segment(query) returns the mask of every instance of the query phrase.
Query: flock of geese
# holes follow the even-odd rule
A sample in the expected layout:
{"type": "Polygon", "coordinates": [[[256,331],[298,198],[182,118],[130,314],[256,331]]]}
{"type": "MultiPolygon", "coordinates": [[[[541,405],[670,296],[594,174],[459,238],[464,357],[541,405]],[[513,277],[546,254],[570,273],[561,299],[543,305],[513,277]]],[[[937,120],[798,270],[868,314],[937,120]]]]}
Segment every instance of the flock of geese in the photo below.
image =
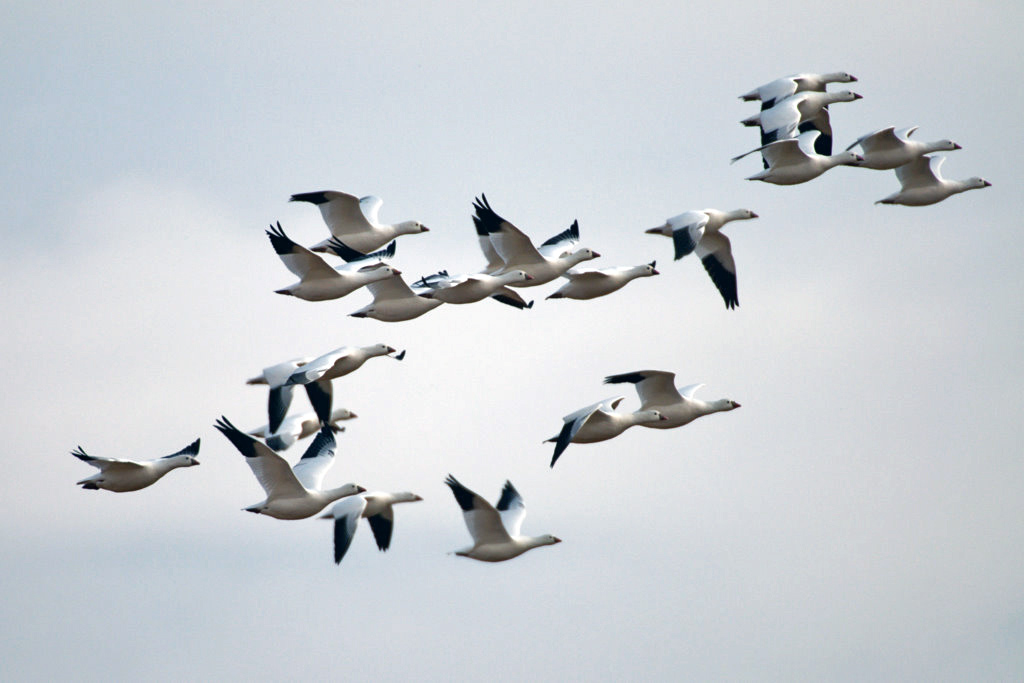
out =
{"type": "MultiPolygon", "coordinates": [[[[494,211],[483,193],[474,202],[472,219],[486,264],[477,272],[452,276],[444,269],[407,284],[401,271],[391,265],[397,237],[429,231],[421,222],[380,223],[381,199],[330,191],[293,194],[290,200],[317,205],[331,236],[307,249],[290,239],[278,221],[265,232],[283,265],[299,280],[275,292],[312,302],[339,299],[365,287],[373,300],[349,315],[397,323],[416,318],[444,304],[470,304],[489,298],[521,310],[533,307],[521,291],[561,279],[565,281],[548,299],[591,299],[612,294],[634,280],[659,274],[655,263],[597,269],[580,265],[601,255],[589,248],[576,246],[580,239],[578,222],[536,246],[528,235],[494,211]],[[340,258],[342,263],[329,263],[322,254],[340,258]]],[[[320,517],[334,521],[334,561],[339,564],[351,545],[360,518],[366,518],[380,551],[390,547],[396,504],[423,500],[412,492],[371,492],[353,483],[323,489],[324,476],[333,464],[341,422],[357,417],[350,410],[333,408],[333,381],[358,370],[371,358],[386,357],[401,361],[406,353],[385,344],[340,347],[316,357],[300,357],[270,365],[246,383],[268,386],[267,424],[245,433],[223,415],[213,426],[240,452],[267,496],[244,510],[285,520],[320,517]],[[296,386],[303,387],[314,412],[288,415],[296,386]],[[301,458],[292,466],[279,454],[310,435],[314,437],[301,458]]],[[[928,156],[935,151],[962,149],[950,139],[927,143],[910,140],[917,127],[898,130],[891,126],[860,137],[843,151],[833,155],[829,105],[863,99],[853,91],[827,91],[827,84],[856,82],[849,73],[798,74],[774,80],[741,96],[742,101],[761,101],[761,111],[740,123],[760,128],[761,146],[733,158],[733,162],[760,151],[765,169],[747,178],[785,186],[807,182],[840,165],[895,171],[901,190],[875,203],[915,206],[933,204],[958,193],[991,185],[982,178],[955,181],[943,179],[938,172],[944,158],[928,156]]],[[[634,413],[615,410],[625,396],[610,397],[564,416],[561,430],[553,438],[552,468],[571,443],[594,443],[614,438],[634,426],[671,430],[713,413],[735,410],[741,405],[729,399],[703,401],[694,396],[703,383],[676,388],[673,372],[644,370],[607,376],[606,384],[634,384],[641,406],[634,413]]],[[[527,536],[520,534],[526,508],[520,494],[508,480],[494,506],[450,475],[445,480],[462,512],[474,544],[454,554],[488,562],[509,560],[533,548],[561,542],[555,535],[527,536]]],[[[736,270],[729,239],[720,231],[728,222],[759,218],[752,210],[688,210],[645,232],[672,238],[676,260],[695,252],[729,310],[738,306],[736,270]]],[[[85,489],[124,492],[146,488],[174,469],[198,465],[199,438],[178,452],[150,460],[129,460],[92,456],[79,447],[71,453],[99,471],[76,483],[85,489]]]]}

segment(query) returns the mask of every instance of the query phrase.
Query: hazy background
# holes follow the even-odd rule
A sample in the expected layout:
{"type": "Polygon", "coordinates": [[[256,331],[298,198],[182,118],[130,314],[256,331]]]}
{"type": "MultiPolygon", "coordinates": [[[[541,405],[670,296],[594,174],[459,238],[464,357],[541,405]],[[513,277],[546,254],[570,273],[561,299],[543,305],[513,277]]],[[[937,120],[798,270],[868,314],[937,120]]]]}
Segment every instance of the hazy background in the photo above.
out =
{"type": "Polygon", "coordinates": [[[1021,4],[866,3],[812,14],[805,3],[656,3],[600,8],[586,2],[312,3],[270,8],[242,2],[187,3],[161,8],[123,2],[9,4],[0,55],[4,95],[0,174],[4,205],[2,372],[7,379],[0,576],[3,678],[18,680],[391,678],[497,680],[1008,680],[1024,676],[1024,461],[1021,456],[1022,282],[1021,4]],[[413,277],[437,270],[474,271],[483,265],[470,219],[472,198],[485,191],[495,210],[541,241],[579,219],[584,243],[604,254],[594,267],[657,262],[661,273],[602,300],[542,300],[557,284],[523,290],[538,302],[527,312],[485,301],[395,324],[345,317],[368,301],[367,292],[316,305],[272,293],[293,281],[262,232],[274,220],[305,245],[328,234],[314,206],[287,203],[290,194],[326,189],[383,197],[382,220],[420,219],[432,232],[399,239],[397,266],[413,277]],[[379,554],[364,523],[341,567],[332,564],[328,523],[284,522],[239,512],[264,496],[240,454],[211,427],[222,413],[244,428],[265,423],[265,391],[243,381],[274,361],[378,341],[409,350],[403,364],[378,358],[335,385],[336,403],[355,410],[327,483],[419,492],[425,502],[398,507],[392,549],[379,554]],[[893,173],[841,167],[806,185],[781,187],[743,181],[760,167],[754,156],[730,166],[729,157],[757,146],[757,134],[737,122],[757,109],[736,96],[780,75],[849,70],[864,100],[832,107],[837,148],[883,125],[918,126],[921,140],[952,138],[965,147],[947,156],[946,177],[985,176],[994,186],[921,209],[872,205],[899,187],[893,173]],[[602,387],[604,375],[649,368],[675,371],[680,385],[706,381],[701,398],[733,398],[744,407],[671,431],[634,429],[602,445],[572,445],[551,471],[549,443],[567,412],[620,392],[637,408],[631,387],[602,387]],[[444,479],[449,471],[490,500],[510,477],[529,505],[524,533],[555,533],[565,542],[495,566],[446,555],[470,540],[444,479]],[[702,207],[750,208],[762,218],[728,226],[738,267],[740,308],[729,312],[695,257],[673,263],[671,241],[642,233],[671,215],[702,207]],[[68,454],[78,444],[94,455],[146,458],[172,453],[199,436],[202,463],[137,493],[82,492],[73,483],[94,471],[68,454]]]}

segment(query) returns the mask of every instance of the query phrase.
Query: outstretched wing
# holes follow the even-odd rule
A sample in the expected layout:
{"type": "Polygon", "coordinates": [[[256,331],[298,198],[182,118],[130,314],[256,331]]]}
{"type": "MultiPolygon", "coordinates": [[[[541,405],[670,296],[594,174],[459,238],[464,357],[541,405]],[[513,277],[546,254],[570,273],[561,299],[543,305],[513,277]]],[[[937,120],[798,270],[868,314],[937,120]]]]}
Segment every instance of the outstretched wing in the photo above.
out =
{"type": "Polygon", "coordinates": [[[509,535],[513,538],[519,536],[521,527],[526,515],[526,509],[522,497],[508,479],[502,490],[501,496],[496,506],[503,524],[509,535]]]}
{"type": "Polygon", "coordinates": [[[463,512],[464,521],[476,545],[508,542],[512,540],[504,526],[497,510],[479,495],[465,487],[449,474],[445,482],[451,489],[456,500],[463,512]]]}
{"type": "Polygon", "coordinates": [[[729,239],[719,232],[705,235],[696,248],[696,253],[702,262],[711,279],[722,296],[727,308],[734,309],[738,304],[737,284],[735,263],[731,251],[731,245],[729,239]]]}
{"type": "Polygon", "coordinates": [[[294,474],[300,484],[308,490],[321,490],[324,476],[333,464],[336,448],[336,440],[333,431],[330,426],[323,426],[299,461],[293,468],[294,474]]]}
{"type": "Polygon", "coordinates": [[[366,499],[361,495],[354,495],[343,498],[333,505],[331,514],[334,518],[334,535],[333,554],[335,563],[339,565],[351,544],[358,526],[358,521],[366,507],[366,499]]]}
{"type": "Polygon", "coordinates": [[[243,432],[233,425],[227,418],[222,416],[214,425],[241,453],[269,498],[280,497],[291,497],[305,495],[305,491],[286,461],[269,447],[243,432]]]}
{"type": "Polygon", "coordinates": [[[625,383],[634,383],[641,403],[640,410],[647,410],[657,406],[671,405],[682,401],[682,397],[675,387],[675,374],[667,371],[646,370],[608,376],[603,381],[608,384],[625,383]]]}

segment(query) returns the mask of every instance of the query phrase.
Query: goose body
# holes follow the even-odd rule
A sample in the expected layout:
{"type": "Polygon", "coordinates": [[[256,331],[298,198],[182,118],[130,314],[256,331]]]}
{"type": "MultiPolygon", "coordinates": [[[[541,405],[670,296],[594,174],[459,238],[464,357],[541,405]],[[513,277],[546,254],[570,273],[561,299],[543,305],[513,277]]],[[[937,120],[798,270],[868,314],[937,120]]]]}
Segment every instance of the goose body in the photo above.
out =
{"type": "Polygon", "coordinates": [[[770,143],[733,158],[734,162],[754,152],[761,151],[768,168],[746,179],[757,180],[779,185],[793,185],[803,183],[818,177],[830,169],[840,165],[854,165],[859,162],[863,161],[863,157],[848,151],[829,156],[818,154],[814,149],[814,143],[819,135],[818,131],[814,130],[800,134],[797,139],[788,139],[770,143]]]}
{"type": "Polygon", "coordinates": [[[938,151],[950,151],[962,149],[960,145],[948,139],[930,142],[911,141],[910,136],[917,130],[916,126],[897,131],[894,127],[890,126],[859,138],[845,149],[850,150],[857,145],[861,146],[863,161],[856,166],[878,170],[891,170],[909,163],[918,157],[938,151]]]}
{"type": "MultiPolygon", "coordinates": [[[[252,436],[263,438],[269,447],[276,451],[286,450],[298,441],[318,432],[322,426],[319,417],[314,413],[303,413],[287,416],[276,431],[271,431],[268,424],[248,432],[252,436]]],[[[345,427],[337,425],[341,421],[357,418],[356,414],[344,408],[332,410],[328,424],[335,432],[344,431],[345,427]]]]}
{"type": "MultiPolygon", "coordinates": [[[[332,413],[333,391],[331,381],[355,371],[371,358],[390,355],[397,351],[384,343],[361,347],[344,346],[315,358],[300,366],[290,373],[286,381],[287,386],[303,385],[316,414],[324,425],[330,421],[332,413]]],[[[404,356],[404,351],[393,358],[400,361],[404,356]]]]}
{"type": "Polygon", "coordinates": [[[200,439],[196,439],[193,443],[178,452],[155,459],[137,461],[93,456],[88,455],[79,445],[71,454],[99,470],[97,473],[76,483],[86,490],[97,490],[102,489],[114,492],[126,492],[140,490],[153,484],[166,474],[174,469],[199,465],[197,458],[200,446],[200,439]]]}
{"type": "Polygon", "coordinates": [[[334,461],[336,441],[331,427],[323,427],[299,461],[293,468],[284,459],[269,447],[238,429],[222,416],[215,426],[241,453],[267,495],[265,501],[243,508],[247,511],[285,520],[303,519],[315,515],[329,504],[343,497],[365,492],[364,488],[351,483],[331,489],[321,489],[323,477],[334,461]]]}
{"type": "Polygon", "coordinates": [[[309,301],[323,301],[344,297],[357,289],[370,283],[390,277],[400,271],[383,263],[367,264],[363,267],[357,269],[351,266],[339,268],[334,268],[316,254],[288,238],[279,223],[266,231],[276,252],[288,269],[300,278],[298,282],[275,292],[309,301]]]}
{"type": "Polygon", "coordinates": [[[394,275],[386,279],[371,283],[367,287],[373,295],[373,302],[348,315],[359,318],[371,318],[386,322],[399,322],[414,319],[443,304],[440,299],[428,298],[412,290],[400,275],[394,275]]]}
{"type": "Polygon", "coordinates": [[[948,180],[941,177],[940,169],[946,157],[937,157],[921,156],[906,164],[895,169],[895,173],[901,184],[900,191],[876,202],[876,204],[898,204],[908,206],[921,206],[934,204],[944,200],[953,195],[973,189],[980,189],[992,185],[981,177],[974,177],[964,180],[948,180]]]}
{"type": "MultiPolygon", "coordinates": [[[[572,247],[579,237],[578,222],[574,222],[571,227],[543,243],[539,249],[535,247],[529,237],[514,225],[495,213],[491,208],[484,194],[474,202],[475,215],[474,219],[477,229],[487,232],[494,252],[504,263],[501,272],[520,270],[531,276],[529,280],[509,283],[513,287],[531,287],[551,282],[581,262],[599,257],[597,253],[586,247],[573,251],[572,247]]],[[[497,263],[489,261],[489,266],[497,263]]]]}
{"type": "Polygon", "coordinates": [[[663,371],[646,370],[609,376],[604,381],[609,384],[630,383],[635,385],[641,403],[640,410],[655,410],[664,416],[665,420],[646,423],[642,426],[660,429],[670,429],[685,425],[700,417],[717,412],[731,411],[741,406],[728,398],[705,402],[695,398],[694,393],[705,384],[692,384],[677,390],[674,384],[675,373],[663,371]]]}
{"type": "Polygon", "coordinates": [[[741,121],[744,125],[761,127],[761,145],[783,139],[795,138],[800,131],[817,130],[820,134],[815,140],[815,151],[819,154],[830,155],[832,151],[832,132],[828,109],[828,105],[840,102],[850,102],[863,98],[859,94],[848,91],[826,92],[807,91],[794,94],[779,101],[772,107],[741,121]]]}
{"type": "Polygon", "coordinates": [[[808,91],[815,91],[824,92],[828,83],[841,83],[857,82],[856,78],[847,72],[830,72],[822,74],[807,73],[797,74],[773,80],[740,96],[743,101],[762,101],[762,109],[770,108],[778,101],[799,92],[808,91]]]}
{"type": "Polygon", "coordinates": [[[513,270],[497,275],[481,273],[452,277],[440,273],[420,280],[414,283],[430,290],[420,295],[425,298],[433,299],[452,304],[465,304],[477,302],[487,298],[492,298],[519,308],[531,307],[508,286],[534,279],[523,270],[513,270]]]}
{"type": "Polygon", "coordinates": [[[344,498],[333,505],[330,512],[321,517],[334,520],[334,560],[336,564],[340,563],[351,544],[360,518],[367,518],[379,550],[384,551],[388,550],[392,535],[394,520],[393,506],[400,503],[422,501],[421,496],[408,492],[393,493],[377,492],[368,492],[344,498]]]}
{"type": "Polygon", "coordinates": [[[738,209],[731,211],[722,211],[715,209],[705,209],[698,211],[688,211],[668,219],[663,225],[645,231],[649,234],[658,234],[672,238],[674,245],[674,257],[677,261],[695,250],[706,271],[723,298],[727,308],[732,309],[739,305],[735,263],[732,253],[730,240],[720,231],[726,223],[737,220],[748,220],[758,218],[757,214],[747,209],[738,209]]]}
{"type": "Polygon", "coordinates": [[[550,465],[552,467],[570,443],[593,443],[607,440],[616,437],[632,426],[657,422],[667,419],[656,410],[642,410],[631,413],[616,413],[615,409],[624,397],[620,396],[603,400],[563,417],[563,427],[559,434],[545,441],[556,443],[550,465]]]}
{"type": "Polygon", "coordinates": [[[509,481],[506,482],[497,505],[493,506],[477,494],[464,486],[449,474],[445,482],[450,488],[463,513],[463,517],[473,540],[472,546],[455,551],[456,555],[487,562],[498,562],[508,560],[537,547],[559,543],[561,539],[551,535],[533,537],[520,535],[520,531],[526,512],[522,497],[509,481]]]}
{"type": "Polygon", "coordinates": [[[569,270],[561,276],[570,281],[546,298],[551,299],[567,298],[584,300],[596,298],[615,292],[637,278],[654,276],[659,274],[655,267],[655,261],[648,264],[634,266],[587,270],[569,270]]]}
{"type": "MultiPolygon", "coordinates": [[[[394,224],[379,223],[378,216],[382,200],[374,196],[367,196],[360,199],[352,195],[336,191],[321,191],[291,195],[290,201],[307,202],[317,206],[332,235],[347,246],[363,253],[372,252],[399,236],[409,234],[415,234],[430,231],[418,221],[405,221],[394,224]]],[[[323,252],[330,250],[330,238],[313,246],[312,251],[323,252]]]]}

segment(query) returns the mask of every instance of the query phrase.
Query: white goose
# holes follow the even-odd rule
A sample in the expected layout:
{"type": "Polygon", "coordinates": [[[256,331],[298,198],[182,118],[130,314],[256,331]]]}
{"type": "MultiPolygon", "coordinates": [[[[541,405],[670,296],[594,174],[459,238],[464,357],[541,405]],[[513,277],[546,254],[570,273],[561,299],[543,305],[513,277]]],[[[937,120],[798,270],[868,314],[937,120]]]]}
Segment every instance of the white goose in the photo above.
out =
{"type": "Polygon", "coordinates": [[[813,130],[802,133],[797,139],[788,139],[770,143],[733,158],[734,162],[754,152],[761,151],[768,168],[746,179],[757,180],[779,185],[795,185],[814,179],[830,169],[840,165],[853,165],[864,160],[861,156],[848,151],[829,156],[818,154],[814,149],[814,144],[819,135],[818,131],[813,130]]]}
{"type": "MultiPolygon", "coordinates": [[[[333,267],[316,254],[288,238],[278,221],[276,228],[272,225],[266,232],[277,254],[288,269],[300,278],[299,282],[274,292],[279,294],[288,295],[307,301],[321,301],[341,298],[370,283],[390,277],[401,272],[378,260],[387,256],[387,252],[378,252],[360,256],[367,261],[377,259],[374,264],[352,261],[339,268],[333,267]]],[[[332,247],[342,247],[333,238],[327,242],[332,247]]]]}
{"type": "Polygon", "coordinates": [[[336,442],[332,430],[328,427],[322,428],[300,460],[291,468],[284,459],[266,445],[238,429],[223,416],[214,425],[241,453],[267,495],[266,500],[243,509],[250,512],[287,520],[302,519],[315,515],[327,505],[343,497],[365,492],[364,488],[351,483],[331,489],[321,489],[323,477],[334,461],[336,442]]]}
{"type": "Polygon", "coordinates": [[[200,464],[196,458],[200,447],[200,439],[196,439],[193,443],[176,453],[151,460],[137,461],[93,456],[89,455],[79,445],[71,454],[90,465],[97,468],[99,472],[75,483],[86,490],[97,490],[101,489],[117,492],[135,491],[150,486],[173,469],[195,466],[200,464]]]}
{"type": "Polygon", "coordinates": [[[322,515],[321,519],[334,519],[334,562],[339,565],[350,546],[357,528],[359,518],[367,518],[379,550],[387,551],[390,545],[394,522],[393,505],[405,502],[414,502],[424,500],[419,496],[409,492],[392,493],[378,492],[370,492],[347,497],[334,504],[330,512],[322,515]]]}
{"type": "Polygon", "coordinates": [[[593,269],[583,270],[571,269],[562,275],[568,282],[546,298],[551,299],[567,298],[582,300],[592,299],[615,292],[637,278],[654,276],[659,274],[655,267],[657,262],[653,261],[648,264],[600,269],[593,269]]]}
{"type": "Polygon", "coordinates": [[[579,237],[578,223],[574,221],[571,227],[542,244],[540,249],[536,248],[527,235],[492,210],[484,194],[474,202],[475,220],[478,228],[486,231],[497,254],[504,262],[504,271],[521,270],[530,275],[532,279],[510,284],[516,287],[529,287],[548,283],[583,261],[601,256],[587,247],[571,252],[571,246],[579,237]]]}
{"type": "Polygon", "coordinates": [[[901,184],[901,190],[874,203],[879,204],[898,204],[908,206],[921,206],[935,204],[955,194],[967,191],[991,186],[990,182],[980,177],[974,177],[964,180],[948,180],[941,177],[940,169],[946,157],[937,157],[921,156],[906,164],[895,169],[895,173],[901,184]]]}
{"type": "Polygon", "coordinates": [[[593,443],[607,440],[616,437],[630,427],[640,424],[649,424],[668,419],[656,410],[642,410],[631,413],[618,413],[613,411],[625,397],[619,396],[603,400],[563,417],[564,425],[559,434],[544,441],[556,443],[550,466],[552,467],[570,443],[593,443]]]}
{"type": "Polygon", "coordinates": [[[497,275],[483,273],[469,274],[455,277],[447,275],[446,270],[421,279],[412,286],[425,288],[429,290],[420,295],[425,298],[435,299],[452,304],[465,304],[477,302],[489,297],[517,308],[531,308],[532,302],[527,304],[517,293],[510,289],[509,285],[534,279],[523,270],[513,270],[497,275]]]}
{"type": "Polygon", "coordinates": [[[694,398],[696,390],[706,385],[700,383],[687,386],[677,390],[674,384],[675,373],[663,371],[646,370],[609,376],[603,381],[608,384],[631,383],[635,385],[641,403],[640,410],[656,410],[665,417],[663,421],[645,423],[644,426],[661,429],[670,429],[684,425],[700,417],[717,412],[730,411],[740,407],[740,404],[729,399],[723,399],[707,402],[694,398]]]}
{"type": "Polygon", "coordinates": [[[440,299],[428,298],[412,290],[400,275],[396,274],[386,279],[370,283],[367,287],[373,295],[373,302],[348,315],[359,318],[371,318],[386,322],[399,322],[414,319],[443,304],[440,299]]]}
{"type": "Polygon", "coordinates": [[[777,140],[793,138],[800,132],[811,130],[818,130],[820,134],[815,143],[815,152],[824,155],[830,155],[832,151],[832,137],[828,106],[838,102],[850,102],[862,99],[861,95],[848,91],[826,92],[807,91],[792,95],[781,100],[772,107],[741,121],[745,126],[759,126],[761,131],[761,144],[765,145],[777,140]]]}
{"type": "Polygon", "coordinates": [[[891,126],[858,138],[845,149],[849,150],[860,144],[864,161],[855,165],[859,167],[881,170],[891,170],[908,163],[923,155],[938,151],[952,151],[962,149],[960,145],[948,139],[930,142],[922,142],[908,139],[919,128],[916,126],[898,130],[891,126]]]}
{"type": "MultiPolygon", "coordinates": [[[[303,413],[287,416],[276,431],[271,431],[268,424],[248,432],[252,436],[263,438],[269,447],[276,451],[282,451],[286,450],[299,440],[303,439],[319,431],[322,425],[318,416],[314,413],[303,413]]],[[[344,408],[332,410],[328,424],[336,433],[345,430],[344,426],[337,425],[342,421],[357,418],[356,414],[344,408]]]]}
{"type": "Polygon", "coordinates": [[[720,232],[725,224],[732,221],[756,219],[759,215],[747,209],[738,209],[730,211],[722,211],[715,209],[706,209],[698,211],[688,211],[668,219],[664,225],[646,230],[646,234],[659,234],[673,239],[676,261],[695,250],[712,281],[722,296],[727,308],[734,309],[738,304],[738,294],[735,262],[732,255],[730,239],[720,232]]]}
{"type": "Polygon", "coordinates": [[[533,548],[560,543],[561,539],[551,535],[533,537],[520,535],[521,526],[526,514],[525,505],[520,495],[510,482],[506,481],[496,508],[477,494],[464,486],[449,474],[445,482],[450,487],[457,502],[463,512],[463,517],[473,540],[473,546],[456,551],[456,555],[487,562],[498,562],[512,559],[533,548]]]}
{"type": "MultiPolygon", "coordinates": [[[[428,228],[416,221],[405,221],[395,224],[383,224],[378,221],[379,210],[383,202],[379,197],[367,196],[360,199],[346,193],[334,191],[315,192],[295,194],[291,196],[290,201],[308,202],[317,205],[332,235],[351,248],[364,253],[372,252],[400,235],[428,232],[428,228]]],[[[323,252],[330,249],[329,239],[312,246],[312,251],[323,252]]]]}
{"type": "Polygon", "coordinates": [[[856,78],[847,72],[831,72],[823,74],[803,73],[780,78],[758,87],[739,97],[745,101],[762,101],[762,110],[772,107],[775,103],[784,98],[803,91],[815,91],[824,92],[828,83],[841,83],[857,82],[856,78]]]}
{"type": "MultiPolygon", "coordinates": [[[[322,423],[328,423],[332,414],[333,389],[331,381],[355,371],[371,358],[390,355],[396,352],[394,348],[384,344],[376,344],[370,346],[360,347],[344,346],[322,355],[306,363],[292,371],[286,381],[287,385],[292,386],[300,384],[304,386],[311,404],[322,423]]],[[[401,361],[405,355],[404,351],[392,357],[401,361]]]]}

